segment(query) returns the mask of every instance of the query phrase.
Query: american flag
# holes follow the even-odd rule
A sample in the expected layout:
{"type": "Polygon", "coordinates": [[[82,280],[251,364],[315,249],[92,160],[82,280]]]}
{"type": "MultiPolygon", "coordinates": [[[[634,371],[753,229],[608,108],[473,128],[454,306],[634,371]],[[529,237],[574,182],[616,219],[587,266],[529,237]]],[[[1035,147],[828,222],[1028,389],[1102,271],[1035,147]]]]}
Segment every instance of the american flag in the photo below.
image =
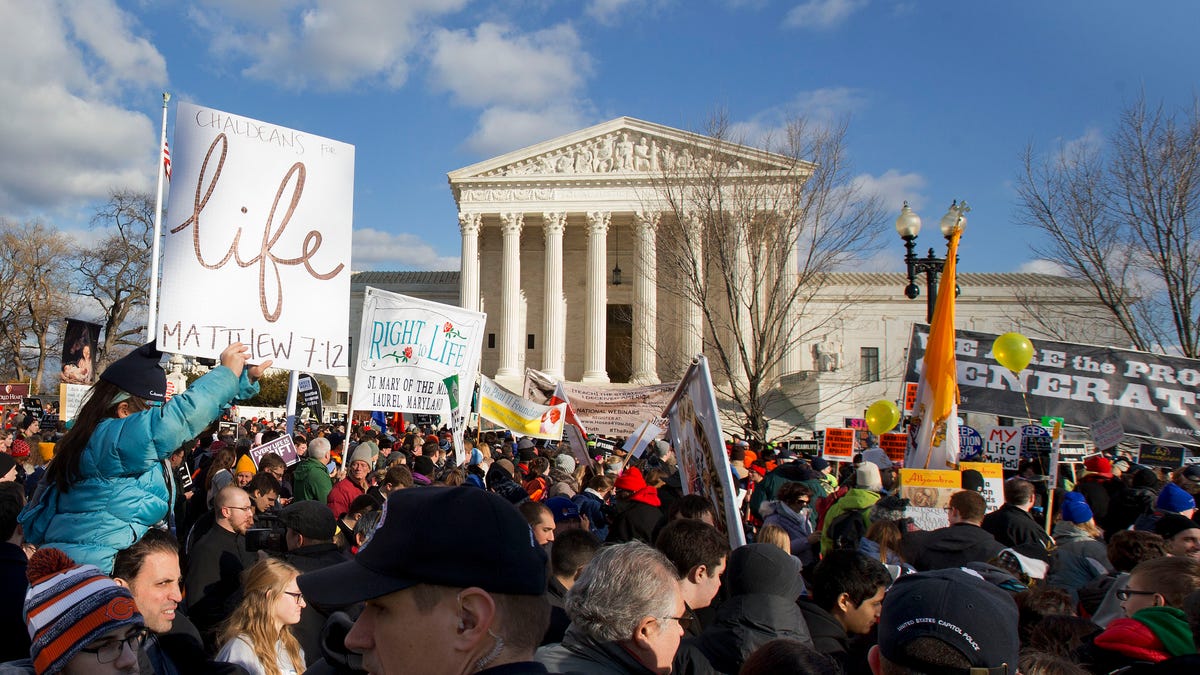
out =
{"type": "Polygon", "coordinates": [[[169,148],[167,141],[164,140],[162,148],[162,155],[163,167],[166,178],[170,181],[172,172],[171,165],[171,160],[169,148]]]}

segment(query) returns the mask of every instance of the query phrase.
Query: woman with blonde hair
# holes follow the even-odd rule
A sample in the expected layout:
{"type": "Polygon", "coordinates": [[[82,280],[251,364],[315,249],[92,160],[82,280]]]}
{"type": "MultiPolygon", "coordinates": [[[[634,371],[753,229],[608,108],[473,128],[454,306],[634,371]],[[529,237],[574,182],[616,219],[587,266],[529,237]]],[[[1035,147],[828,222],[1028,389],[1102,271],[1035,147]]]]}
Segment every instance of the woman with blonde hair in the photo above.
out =
{"type": "Polygon", "coordinates": [[[298,623],[306,603],[297,586],[298,569],[272,557],[258,562],[243,574],[243,599],[223,626],[218,642],[222,645],[216,659],[241,666],[252,675],[296,675],[305,671],[304,653],[292,631],[292,626],[298,623]]]}

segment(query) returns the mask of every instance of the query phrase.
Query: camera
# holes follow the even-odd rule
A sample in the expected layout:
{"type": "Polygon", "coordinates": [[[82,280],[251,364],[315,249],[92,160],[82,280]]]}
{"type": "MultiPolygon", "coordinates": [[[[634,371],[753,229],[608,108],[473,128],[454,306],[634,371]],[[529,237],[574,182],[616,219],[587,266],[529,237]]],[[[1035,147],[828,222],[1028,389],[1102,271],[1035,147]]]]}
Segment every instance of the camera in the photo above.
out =
{"type": "Polygon", "coordinates": [[[261,550],[273,553],[283,554],[287,552],[286,536],[286,528],[282,523],[277,513],[268,512],[256,516],[255,527],[247,530],[245,537],[246,548],[248,552],[256,552],[261,550]]]}

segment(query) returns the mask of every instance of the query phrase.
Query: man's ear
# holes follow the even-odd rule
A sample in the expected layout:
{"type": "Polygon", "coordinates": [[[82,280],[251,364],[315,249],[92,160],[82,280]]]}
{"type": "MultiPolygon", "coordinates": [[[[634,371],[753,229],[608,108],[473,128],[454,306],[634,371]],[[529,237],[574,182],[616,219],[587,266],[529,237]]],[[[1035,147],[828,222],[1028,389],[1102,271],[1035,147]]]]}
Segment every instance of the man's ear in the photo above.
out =
{"type": "Polygon", "coordinates": [[[657,631],[661,629],[657,626],[658,622],[654,617],[646,616],[640,620],[635,629],[633,639],[635,646],[642,650],[652,653],[654,648],[654,639],[657,635],[657,631]]]}
{"type": "Polygon", "coordinates": [[[487,641],[489,645],[495,639],[488,636],[489,630],[496,620],[496,604],[490,594],[478,587],[469,587],[457,594],[456,618],[457,630],[454,639],[455,648],[465,651],[473,651],[480,642],[487,641]]]}
{"type": "Polygon", "coordinates": [[[693,567],[688,573],[685,580],[693,584],[699,584],[703,578],[707,576],[708,569],[706,565],[701,564],[693,567]]]}
{"type": "Polygon", "coordinates": [[[130,587],[128,583],[123,578],[113,576],[112,579],[116,584],[124,588],[129,589],[130,587]]]}
{"type": "Polygon", "coordinates": [[[848,593],[842,592],[837,598],[832,609],[841,611],[842,613],[848,612],[855,608],[854,604],[852,602],[848,593]]]}

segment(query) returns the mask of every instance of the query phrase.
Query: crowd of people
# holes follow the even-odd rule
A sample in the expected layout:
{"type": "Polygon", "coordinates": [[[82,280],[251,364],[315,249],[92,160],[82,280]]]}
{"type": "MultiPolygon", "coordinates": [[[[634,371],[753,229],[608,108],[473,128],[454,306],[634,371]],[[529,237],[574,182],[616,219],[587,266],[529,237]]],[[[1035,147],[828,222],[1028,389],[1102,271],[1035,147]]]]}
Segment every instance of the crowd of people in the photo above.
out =
{"type": "MultiPolygon", "coordinates": [[[[1093,455],[1077,483],[1048,486],[1027,470],[1004,481],[1002,506],[992,511],[972,480],[948,500],[946,528],[918,531],[899,490],[898,467],[877,447],[840,466],[734,436],[726,446],[743,522],[733,525],[705,495],[684,494],[673,448],[665,441],[653,442],[641,457],[573,451],[567,445],[472,429],[457,450],[447,429],[382,429],[366,424],[301,424],[291,432],[298,460],[254,450],[288,432],[275,421],[228,420],[228,403],[252,394],[263,366],[248,367],[241,344],[226,350],[216,368],[167,401],[159,353],[149,344],[107,368],[46,466],[26,466],[11,445],[0,456],[0,622],[9,629],[0,645],[0,673],[490,673],[738,673],[1037,674],[1198,672],[1200,623],[1200,466],[1163,474],[1118,456],[1093,455]],[[751,543],[731,548],[728,528],[743,527],[751,543]]],[[[41,432],[20,420],[22,440],[41,432]]]]}

